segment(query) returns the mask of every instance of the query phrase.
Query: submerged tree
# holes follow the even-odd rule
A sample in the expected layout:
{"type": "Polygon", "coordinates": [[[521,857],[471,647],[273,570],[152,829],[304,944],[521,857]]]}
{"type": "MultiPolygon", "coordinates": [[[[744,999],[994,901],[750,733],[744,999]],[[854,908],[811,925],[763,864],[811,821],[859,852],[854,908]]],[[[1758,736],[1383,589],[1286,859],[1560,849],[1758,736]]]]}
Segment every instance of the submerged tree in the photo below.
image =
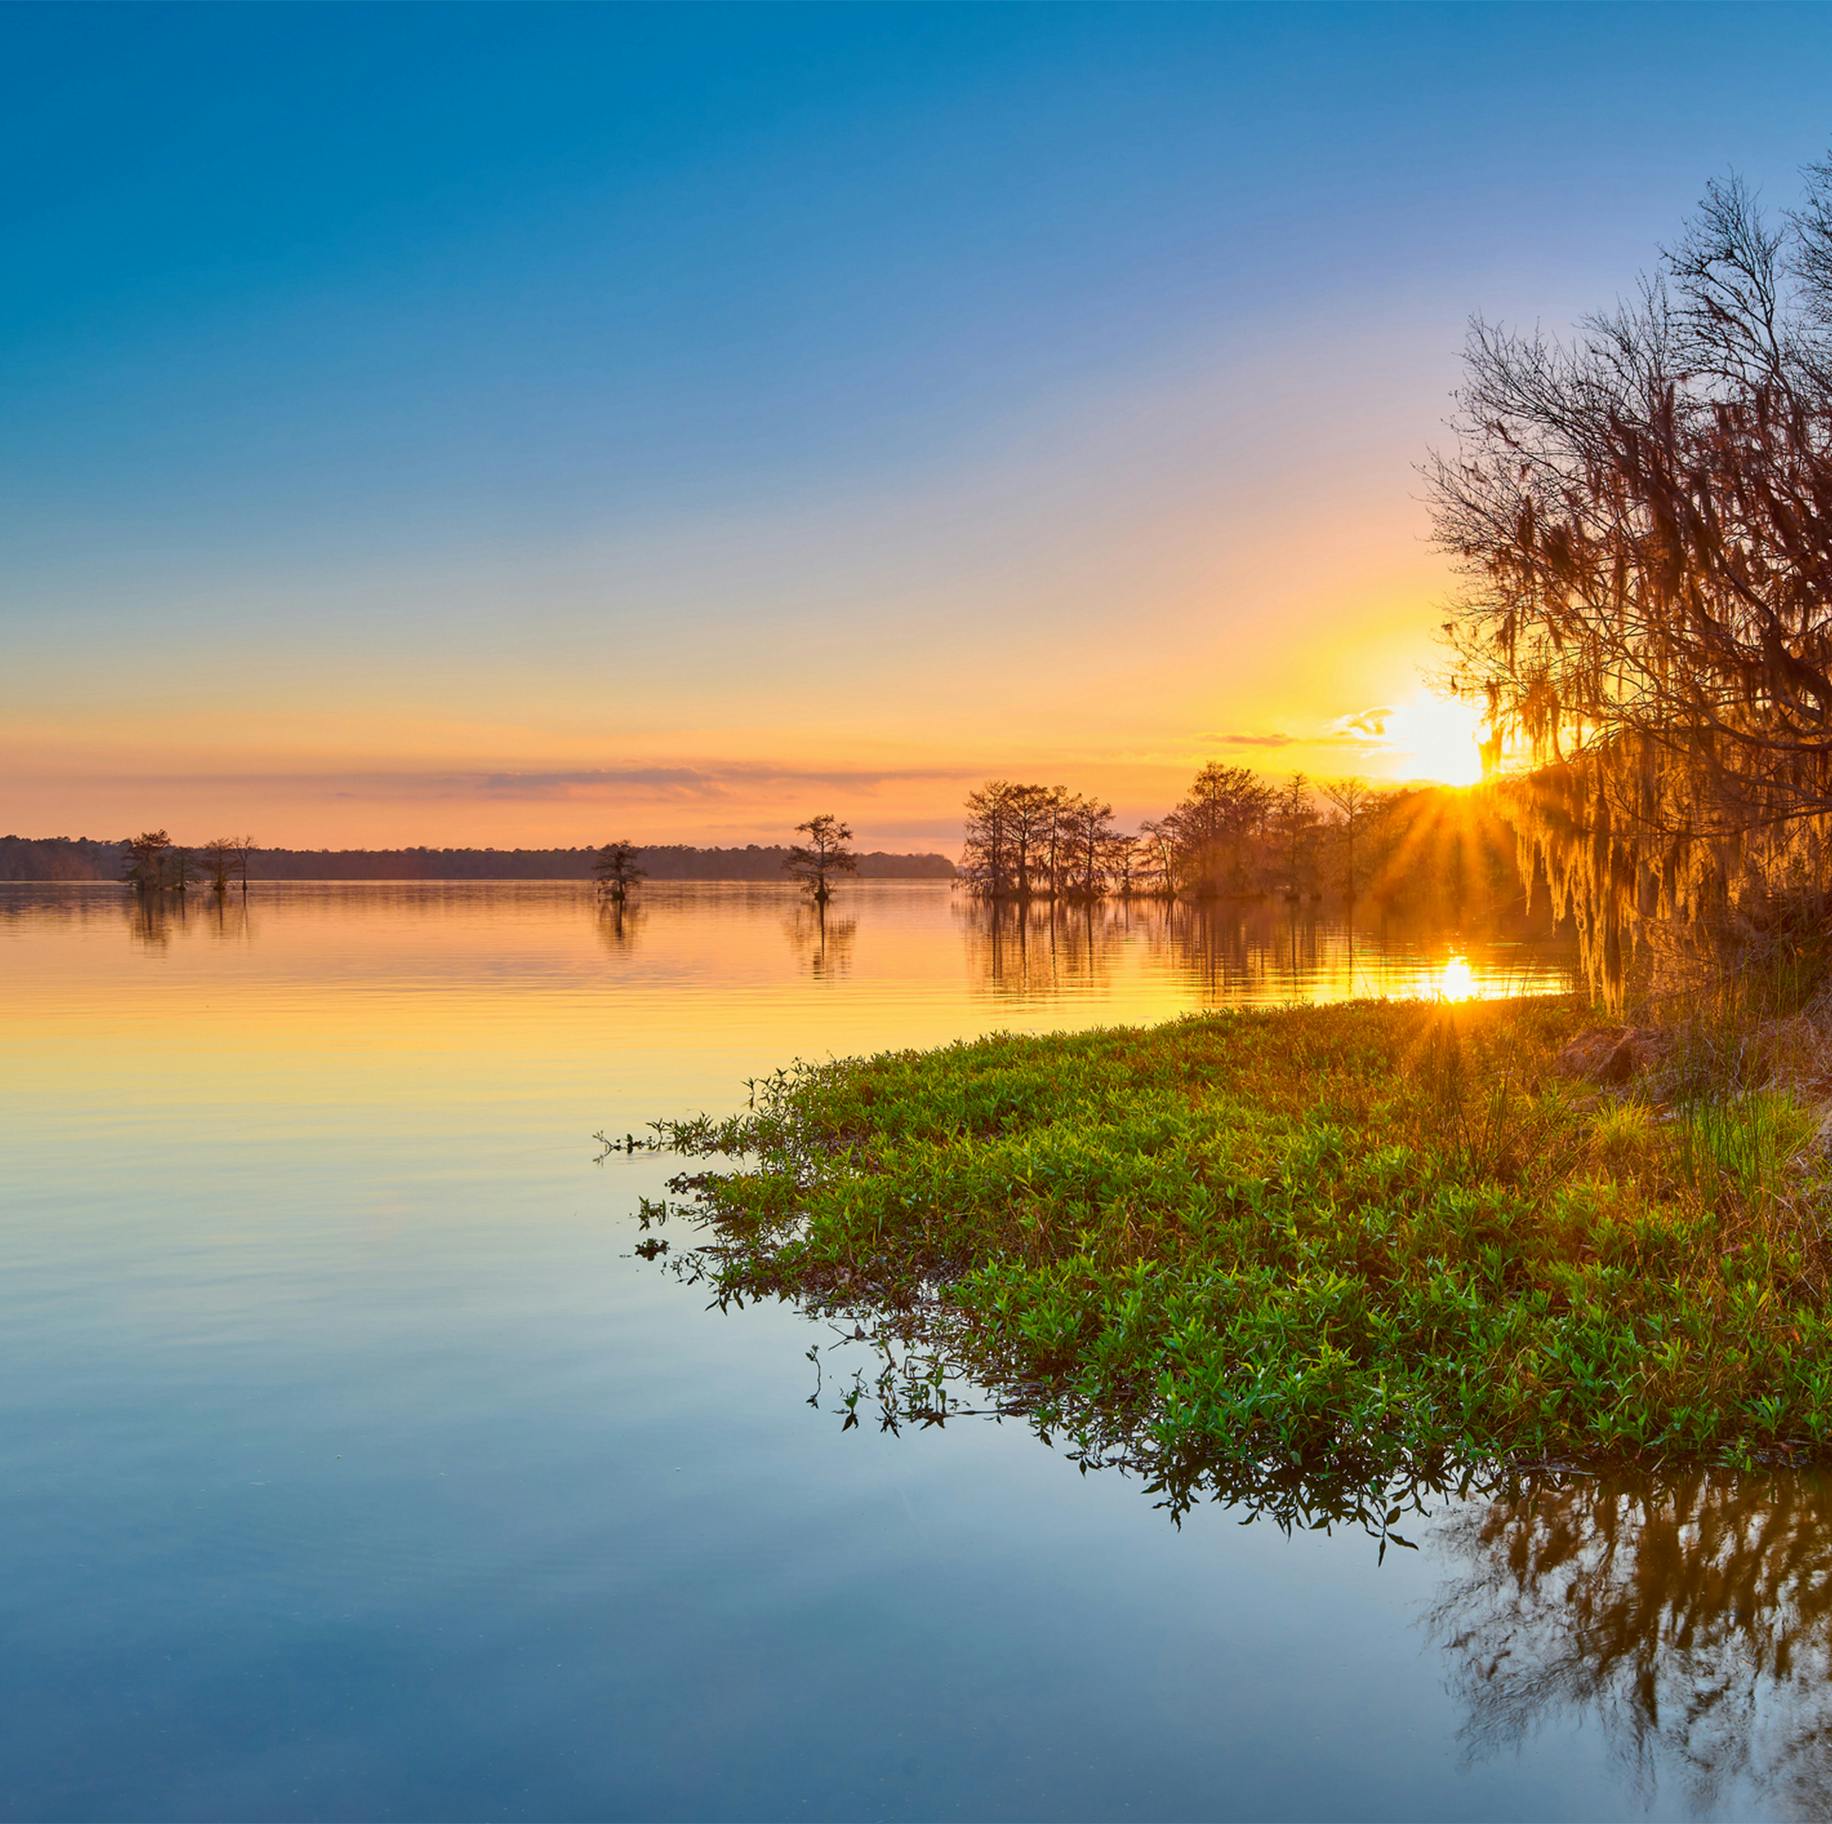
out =
{"type": "Polygon", "coordinates": [[[1336,780],[1317,788],[1300,773],[1276,786],[1246,767],[1211,762],[1199,771],[1181,802],[1163,817],[1143,821],[1136,837],[1116,830],[1109,802],[1065,789],[993,779],[968,795],[960,881],[980,897],[997,901],[1084,903],[1115,895],[1187,899],[1248,899],[1272,894],[1299,901],[1342,890],[1351,900],[1365,892],[1384,908],[1495,912],[1522,908],[1515,831],[1495,810],[1495,794],[1436,787],[1382,793],[1359,779],[1336,780]]]}
{"type": "Polygon", "coordinates": [[[1009,896],[1015,884],[1014,831],[1010,804],[1011,784],[1005,780],[993,780],[968,795],[960,876],[984,896],[997,899],[1009,896]]]}
{"type": "Polygon", "coordinates": [[[164,890],[169,884],[169,862],[171,843],[167,832],[161,829],[142,833],[128,842],[123,865],[122,881],[142,893],[156,893],[164,890]]]}
{"type": "Polygon", "coordinates": [[[1168,898],[1176,897],[1181,877],[1179,863],[1183,850],[1182,839],[1175,812],[1163,818],[1142,822],[1139,840],[1141,860],[1139,871],[1158,894],[1168,898]]]}
{"type": "Polygon", "coordinates": [[[1712,184],[1693,224],[1632,302],[1587,320],[1569,345],[1479,322],[1470,335],[1453,448],[1427,468],[1439,539],[1460,562],[1468,585],[1449,625],[1462,687],[1485,696],[1497,739],[1518,738],[1543,766],[1510,788],[1527,868],[1543,868],[1558,903],[1577,914],[1587,969],[1599,990],[1619,1001],[1632,948],[1655,927],[1687,926],[1721,937],[1777,894],[1808,892],[1823,909],[1832,850],[1832,163],[1810,171],[1805,206],[1779,223],[1766,219],[1741,181],[1712,184]]]}
{"type": "Polygon", "coordinates": [[[1112,888],[1123,899],[1131,899],[1138,890],[1143,851],[1140,838],[1114,830],[1106,839],[1106,864],[1112,888]]]}
{"type": "Polygon", "coordinates": [[[1052,891],[1058,896],[1090,901],[1102,897],[1110,888],[1119,837],[1113,825],[1113,805],[1089,796],[1063,793],[1061,799],[1061,823],[1063,835],[1052,891]]]}
{"type": "Polygon", "coordinates": [[[613,902],[622,903],[628,898],[630,890],[639,879],[646,878],[646,871],[637,865],[635,858],[639,852],[636,845],[626,840],[618,840],[607,844],[598,853],[591,864],[600,888],[613,902]]]}
{"type": "Polygon", "coordinates": [[[218,837],[205,844],[204,864],[212,892],[219,898],[226,897],[231,877],[236,865],[239,849],[239,839],[228,837],[218,837]]]}
{"type": "Polygon", "coordinates": [[[857,853],[846,846],[854,837],[850,827],[833,814],[818,814],[796,826],[797,832],[806,836],[807,842],[792,846],[784,861],[785,868],[810,890],[815,900],[824,904],[831,896],[831,883],[833,875],[855,872],[858,861],[857,853]]]}

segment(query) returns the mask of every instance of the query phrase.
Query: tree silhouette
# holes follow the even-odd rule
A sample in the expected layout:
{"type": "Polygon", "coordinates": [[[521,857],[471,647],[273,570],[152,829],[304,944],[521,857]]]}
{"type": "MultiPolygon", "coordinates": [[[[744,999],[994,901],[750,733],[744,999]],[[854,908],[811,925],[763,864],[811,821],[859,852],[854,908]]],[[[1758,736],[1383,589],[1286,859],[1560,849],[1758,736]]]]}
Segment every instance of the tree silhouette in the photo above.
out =
{"type": "Polygon", "coordinates": [[[1323,798],[1338,813],[1345,849],[1344,874],[1344,892],[1351,901],[1357,896],[1359,886],[1356,856],[1356,839],[1361,824],[1377,801],[1377,796],[1364,780],[1353,777],[1324,782],[1320,788],[1323,798]]]}
{"type": "Polygon", "coordinates": [[[1462,688],[1485,698],[1497,736],[1525,742],[1543,769],[1510,792],[1530,855],[1577,918],[1593,985],[1620,1002],[1633,947],[1656,928],[1716,935],[1732,930],[1739,907],[1803,885],[1822,914],[1832,853],[1832,164],[1811,171],[1806,206],[1778,224],[1766,218],[1741,180],[1713,184],[1686,234],[1632,301],[1588,319],[1570,345],[1478,322],[1470,334],[1453,447],[1426,468],[1439,539],[1461,564],[1467,586],[1448,626],[1462,688]]]}
{"type": "Polygon", "coordinates": [[[1302,773],[1294,773],[1284,787],[1279,789],[1273,801],[1271,819],[1278,848],[1284,896],[1294,900],[1305,896],[1314,889],[1315,842],[1318,818],[1310,797],[1309,782],[1302,773]]]}
{"type": "Polygon", "coordinates": [[[1180,851],[1178,866],[1187,891],[1211,894],[1244,892],[1251,885],[1248,864],[1251,842],[1262,833],[1274,792],[1248,768],[1211,763],[1201,768],[1186,798],[1173,813],[1180,851]]]}
{"type": "Polygon", "coordinates": [[[220,898],[226,896],[231,875],[235,868],[239,851],[239,839],[228,837],[218,837],[205,844],[204,863],[212,891],[220,898]]]}
{"type": "Polygon", "coordinates": [[[797,832],[807,837],[806,843],[792,846],[784,862],[785,868],[810,890],[815,900],[824,903],[831,897],[831,880],[834,875],[854,872],[859,862],[856,853],[846,846],[852,839],[852,829],[833,814],[818,814],[796,826],[797,832]]]}
{"type": "Polygon", "coordinates": [[[1352,777],[1316,788],[1300,773],[1276,787],[1246,767],[1212,763],[1203,766],[1175,810],[1141,823],[1137,837],[1116,830],[1109,802],[1070,790],[995,779],[968,794],[959,880],[978,897],[995,900],[1087,901],[1106,897],[1249,898],[1271,893],[1306,899],[1338,884],[1333,861],[1341,845],[1340,887],[1352,901],[1366,888],[1383,905],[1438,903],[1490,909],[1521,904],[1514,832],[1495,807],[1492,795],[1431,786],[1386,794],[1352,777]],[[1333,857],[1327,882],[1322,861],[1333,857]]]}
{"type": "Polygon", "coordinates": [[[170,838],[164,829],[142,833],[128,842],[123,865],[123,881],[143,894],[158,893],[168,886],[170,873],[168,862],[171,849],[170,838]]]}
{"type": "Polygon", "coordinates": [[[599,851],[592,864],[601,890],[613,901],[621,903],[627,899],[630,890],[639,879],[646,878],[646,871],[636,865],[637,846],[628,841],[621,840],[608,843],[599,851]]]}

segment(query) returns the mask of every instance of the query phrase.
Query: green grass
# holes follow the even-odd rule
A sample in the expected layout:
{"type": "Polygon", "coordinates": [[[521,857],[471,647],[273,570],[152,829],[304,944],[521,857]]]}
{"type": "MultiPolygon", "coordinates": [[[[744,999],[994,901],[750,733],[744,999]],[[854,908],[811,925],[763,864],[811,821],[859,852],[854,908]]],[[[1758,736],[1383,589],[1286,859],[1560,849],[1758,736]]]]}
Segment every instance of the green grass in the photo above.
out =
{"type": "Polygon", "coordinates": [[[1525,1461],[1686,1458],[1735,1463],[1832,1452],[1832,1352],[1826,1226],[1832,1195],[1810,1114],[1786,1092],[1761,1091],[1670,1107],[1562,1079],[1552,1059],[1586,1016],[1569,1002],[1452,1007],[1387,1004],[1217,1014],[1155,1028],[985,1040],[785,1071],[761,1086],[744,1117],[657,1124],[661,1143],[721,1164],[676,1180],[683,1208],[707,1228],[692,1267],[725,1299],[775,1295],[862,1322],[926,1353],[934,1372],[966,1375],[1091,1454],[1143,1464],[1184,1491],[1205,1476],[1227,1491],[1299,1471],[1374,1480],[1525,1461]]]}

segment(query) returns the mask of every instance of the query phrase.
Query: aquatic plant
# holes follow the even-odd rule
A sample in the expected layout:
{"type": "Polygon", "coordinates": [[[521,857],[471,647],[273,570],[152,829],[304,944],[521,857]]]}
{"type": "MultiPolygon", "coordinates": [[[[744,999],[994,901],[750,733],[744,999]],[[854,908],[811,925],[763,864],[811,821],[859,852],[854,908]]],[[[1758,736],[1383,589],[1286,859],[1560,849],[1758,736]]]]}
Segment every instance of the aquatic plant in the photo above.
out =
{"type": "Polygon", "coordinates": [[[1827,1169],[1803,1110],[1783,1088],[1664,1108],[1644,1085],[1611,1092],[1561,1076],[1554,1061],[1584,1016],[1572,1002],[1491,1005],[1363,1004],[1199,1016],[1157,1028],[982,1040],[782,1071],[756,1084],[744,1114],[656,1123],[654,1142],[720,1165],[683,1174],[649,1219],[684,1216],[703,1230],[685,1264],[722,1302],[781,1296],[852,1325],[937,1387],[957,1373],[1093,1460],[1144,1466],[1185,1504],[1205,1486],[1272,1492],[1292,1474],[1359,1490],[1462,1466],[1627,1457],[1745,1462],[1832,1452],[1827,1169]]]}

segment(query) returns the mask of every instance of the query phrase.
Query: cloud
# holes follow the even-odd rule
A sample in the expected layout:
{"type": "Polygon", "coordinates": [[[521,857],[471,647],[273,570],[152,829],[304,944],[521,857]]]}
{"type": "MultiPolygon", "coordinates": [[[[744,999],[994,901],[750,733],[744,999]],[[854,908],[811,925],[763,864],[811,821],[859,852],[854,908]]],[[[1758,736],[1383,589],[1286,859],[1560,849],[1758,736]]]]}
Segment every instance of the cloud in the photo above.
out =
{"type": "Polygon", "coordinates": [[[810,767],[785,763],[708,761],[703,763],[566,768],[427,770],[407,768],[243,773],[220,771],[135,776],[133,784],[169,788],[204,787],[263,791],[278,797],[304,794],[346,800],[404,799],[507,802],[560,801],[617,795],[655,802],[688,801],[713,802],[784,787],[823,787],[865,793],[893,784],[959,782],[980,777],[981,769],[931,766],[870,768],[810,767]]]}
{"type": "Polygon", "coordinates": [[[1299,734],[1277,731],[1255,733],[1239,732],[1208,732],[1201,737],[1202,744],[1211,747],[1258,748],[1276,750],[1295,746],[1309,748],[1347,747],[1364,748],[1384,742],[1386,720],[1393,711],[1384,706],[1341,717],[1322,730],[1299,734]]]}
{"type": "Polygon", "coordinates": [[[809,767],[767,762],[728,762],[697,765],[543,770],[507,770],[478,775],[448,775],[465,791],[520,797],[563,796],[606,789],[645,788],[664,795],[713,798],[730,796],[741,787],[771,787],[785,785],[824,785],[838,789],[871,791],[888,784],[942,782],[978,777],[977,770],[948,767],[869,768],[809,767]]]}

